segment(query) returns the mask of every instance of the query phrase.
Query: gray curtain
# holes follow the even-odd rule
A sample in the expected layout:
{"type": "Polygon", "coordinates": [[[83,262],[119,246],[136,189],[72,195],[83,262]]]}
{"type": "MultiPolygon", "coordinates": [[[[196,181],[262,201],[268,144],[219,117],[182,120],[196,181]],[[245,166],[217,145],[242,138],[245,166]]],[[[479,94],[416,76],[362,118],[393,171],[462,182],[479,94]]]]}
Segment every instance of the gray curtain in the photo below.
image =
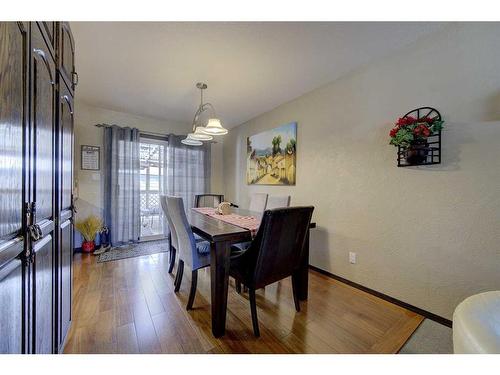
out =
{"type": "Polygon", "coordinates": [[[104,161],[103,165],[104,175],[104,213],[105,223],[110,229],[110,239],[113,246],[139,241],[140,232],[140,140],[139,130],[134,128],[124,128],[113,125],[104,129],[104,161]]]}
{"type": "Polygon", "coordinates": [[[180,142],[186,136],[169,135],[166,151],[165,162],[166,171],[164,184],[165,194],[183,198],[185,210],[188,210],[194,206],[194,198],[196,194],[208,193],[210,189],[211,163],[210,143],[204,142],[202,146],[186,146],[180,142]]]}

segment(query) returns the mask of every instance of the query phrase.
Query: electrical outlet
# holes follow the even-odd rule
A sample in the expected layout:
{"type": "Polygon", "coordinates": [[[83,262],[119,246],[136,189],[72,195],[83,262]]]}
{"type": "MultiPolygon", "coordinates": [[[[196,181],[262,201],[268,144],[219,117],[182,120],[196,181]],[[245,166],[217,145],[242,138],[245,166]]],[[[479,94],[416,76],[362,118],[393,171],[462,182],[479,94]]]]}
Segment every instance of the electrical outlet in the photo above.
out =
{"type": "Polygon", "coordinates": [[[349,252],[349,262],[352,264],[356,264],[356,253],[354,252],[349,252]]]}

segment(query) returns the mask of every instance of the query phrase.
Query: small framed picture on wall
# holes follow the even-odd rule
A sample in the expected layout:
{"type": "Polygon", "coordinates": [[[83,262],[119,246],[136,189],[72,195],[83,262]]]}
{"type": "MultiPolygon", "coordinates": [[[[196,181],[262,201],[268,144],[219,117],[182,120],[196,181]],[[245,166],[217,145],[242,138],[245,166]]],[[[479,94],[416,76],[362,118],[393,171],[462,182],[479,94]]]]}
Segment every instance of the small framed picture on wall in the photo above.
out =
{"type": "Polygon", "coordinates": [[[100,146],[81,145],[81,170],[91,170],[96,171],[100,170],[100,146]]]}

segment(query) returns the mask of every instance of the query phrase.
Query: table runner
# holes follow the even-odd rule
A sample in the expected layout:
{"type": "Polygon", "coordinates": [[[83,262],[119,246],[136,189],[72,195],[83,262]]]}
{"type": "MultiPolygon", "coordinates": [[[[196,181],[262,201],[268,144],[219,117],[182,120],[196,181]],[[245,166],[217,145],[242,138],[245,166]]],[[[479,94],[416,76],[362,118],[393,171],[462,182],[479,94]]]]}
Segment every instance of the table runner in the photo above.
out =
{"type": "Polygon", "coordinates": [[[252,236],[256,236],[255,235],[260,224],[260,220],[252,216],[244,216],[235,214],[223,215],[217,213],[215,208],[207,207],[203,207],[199,208],[192,208],[196,211],[219,220],[226,222],[251,231],[252,236]]]}

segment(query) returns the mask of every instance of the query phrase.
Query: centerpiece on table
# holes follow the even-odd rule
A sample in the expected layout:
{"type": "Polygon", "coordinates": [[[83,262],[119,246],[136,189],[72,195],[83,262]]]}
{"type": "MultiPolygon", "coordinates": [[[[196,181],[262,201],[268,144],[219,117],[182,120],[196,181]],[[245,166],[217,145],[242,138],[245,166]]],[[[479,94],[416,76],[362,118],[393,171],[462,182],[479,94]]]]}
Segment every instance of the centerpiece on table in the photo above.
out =
{"type": "Polygon", "coordinates": [[[401,148],[405,156],[407,164],[412,165],[418,165],[425,162],[429,151],[428,138],[438,133],[442,130],[444,121],[440,120],[440,118],[427,116],[419,118],[411,116],[406,116],[399,119],[389,133],[390,137],[390,144],[401,148]]]}
{"type": "Polygon", "coordinates": [[[81,233],[85,240],[82,243],[82,251],[88,253],[93,252],[95,248],[95,240],[97,233],[101,232],[103,226],[103,222],[100,218],[95,215],[91,215],[83,220],[77,221],[75,224],[75,228],[81,233]]]}

